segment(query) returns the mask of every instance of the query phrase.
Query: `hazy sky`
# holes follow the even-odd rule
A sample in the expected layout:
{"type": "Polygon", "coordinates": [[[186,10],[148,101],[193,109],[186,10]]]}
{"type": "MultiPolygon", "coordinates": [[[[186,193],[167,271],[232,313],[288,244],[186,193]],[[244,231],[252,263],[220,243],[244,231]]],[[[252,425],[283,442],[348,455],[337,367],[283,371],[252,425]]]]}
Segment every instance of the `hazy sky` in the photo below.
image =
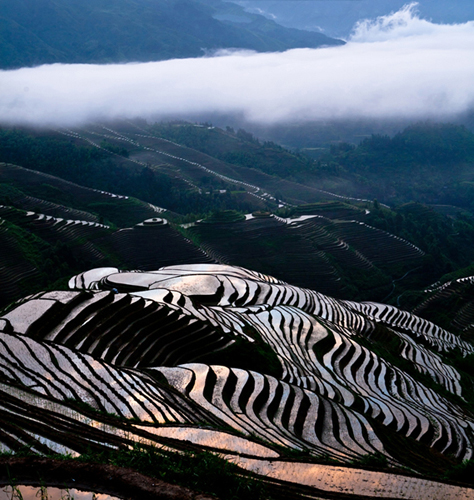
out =
{"type": "Polygon", "coordinates": [[[474,21],[456,25],[439,25],[417,18],[412,5],[392,15],[359,24],[346,46],[317,49],[296,49],[282,53],[222,52],[212,57],[117,65],[70,65],[58,64],[0,72],[0,121],[10,124],[74,125],[88,120],[137,116],[156,119],[163,117],[187,117],[193,114],[220,113],[237,113],[250,121],[261,123],[276,123],[288,120],[308,120],[338,118],[388,117],[431,118],[445,119],[474,108],[474,21]]]}

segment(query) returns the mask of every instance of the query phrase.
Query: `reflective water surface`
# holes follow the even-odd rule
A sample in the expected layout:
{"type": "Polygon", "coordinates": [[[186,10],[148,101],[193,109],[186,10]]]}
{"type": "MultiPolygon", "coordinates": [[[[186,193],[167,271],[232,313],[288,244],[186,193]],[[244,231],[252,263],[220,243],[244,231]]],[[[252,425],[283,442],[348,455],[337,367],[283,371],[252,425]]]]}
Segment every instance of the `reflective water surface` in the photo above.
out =
{"type": "Polygon", "coordinates": [[[29,486],[20,485],[18,486],[6,486],[0,487],[0,500],[121,500],[117,497],[106,494],[82,491],[72,488],[65,488],[29,486]]]}

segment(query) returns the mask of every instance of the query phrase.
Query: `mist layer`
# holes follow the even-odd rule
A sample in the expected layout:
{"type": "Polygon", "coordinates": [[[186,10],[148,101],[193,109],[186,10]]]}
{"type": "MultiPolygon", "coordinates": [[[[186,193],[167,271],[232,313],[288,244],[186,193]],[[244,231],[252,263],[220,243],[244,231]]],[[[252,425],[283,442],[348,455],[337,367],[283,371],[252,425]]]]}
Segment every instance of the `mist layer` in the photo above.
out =
{"type": "Polygon", "coordinates": [[[464,24],[440,25],[418,18],[414,3],[398,12],[375,20],[359,22],[345,46],[315,49],[296,49],[280,53],[220,52],[211,57],[113,65],[70,65],[58,64],[0,72],[0,122],[8,124],[73,126],[87,121],[139,116],[154,119],[219,113],[226,114],[236,113],[252,122],[271,124],[294,120],[304,121],[353,118],[433,118],[444,119],[472,110],[474,105],[474,20],[464,24]]]}

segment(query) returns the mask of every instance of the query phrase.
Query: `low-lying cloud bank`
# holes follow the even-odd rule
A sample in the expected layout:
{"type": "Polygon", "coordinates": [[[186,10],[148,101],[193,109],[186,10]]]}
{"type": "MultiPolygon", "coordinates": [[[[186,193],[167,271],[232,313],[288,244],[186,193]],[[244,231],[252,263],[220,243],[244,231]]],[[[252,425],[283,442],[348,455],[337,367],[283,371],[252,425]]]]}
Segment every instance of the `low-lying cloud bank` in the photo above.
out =
{"type": "Polygon", "coordinates": [[[147,118],[174,117],[213,113],[228,114],[237,113],[249,121],[262,123],[349,118],[430,118],[445,119],[474,109],[474,21],[456,25],[438,25],[418,18],[413,4],[397,13],[357,25],[352,37],[345,46],[319,49],[295,49],[283,53],[221,52],[214,57],[116,65],[67,65],[59,64],[0,72],[0,122],[7,124],[56,125],[69,126],[92,120],[139,116],[147,118]]]}

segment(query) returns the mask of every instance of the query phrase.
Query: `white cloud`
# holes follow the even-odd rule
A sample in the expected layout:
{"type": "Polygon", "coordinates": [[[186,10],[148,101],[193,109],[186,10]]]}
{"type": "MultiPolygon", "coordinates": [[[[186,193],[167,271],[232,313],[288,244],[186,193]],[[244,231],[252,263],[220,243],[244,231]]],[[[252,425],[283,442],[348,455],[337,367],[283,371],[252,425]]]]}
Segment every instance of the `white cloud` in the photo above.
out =
{"type": "Polygon", "coordinates": [[[351,41],[358,42],[371,42],[391,40],[408,36],[434,35],[442,29],[442,26],[434,24],[424,19],[419,18],[417,9],[418,1],[407,4],[398,11],[375,19],[364,19],[359,21],[354,27],[351,37],[351,41]]]}
{"type": "Polygon", "coordinates": [[[0,122],[14,124],[72,125],[89,120],[122,117],[159,117],[238,113],[248,120],[263,123],[273,123],[291,120],[368,117],[383,118],[445,118],[474,108],[474,21],[456,25],[439,25],[417,18],[413,5],[388,16],[358,24],[351,38],[345,46],[317,49],[296,49],[282,53],[220,52],[212,57],[119,65],[52,65],[0,72],[0,122]]]}

